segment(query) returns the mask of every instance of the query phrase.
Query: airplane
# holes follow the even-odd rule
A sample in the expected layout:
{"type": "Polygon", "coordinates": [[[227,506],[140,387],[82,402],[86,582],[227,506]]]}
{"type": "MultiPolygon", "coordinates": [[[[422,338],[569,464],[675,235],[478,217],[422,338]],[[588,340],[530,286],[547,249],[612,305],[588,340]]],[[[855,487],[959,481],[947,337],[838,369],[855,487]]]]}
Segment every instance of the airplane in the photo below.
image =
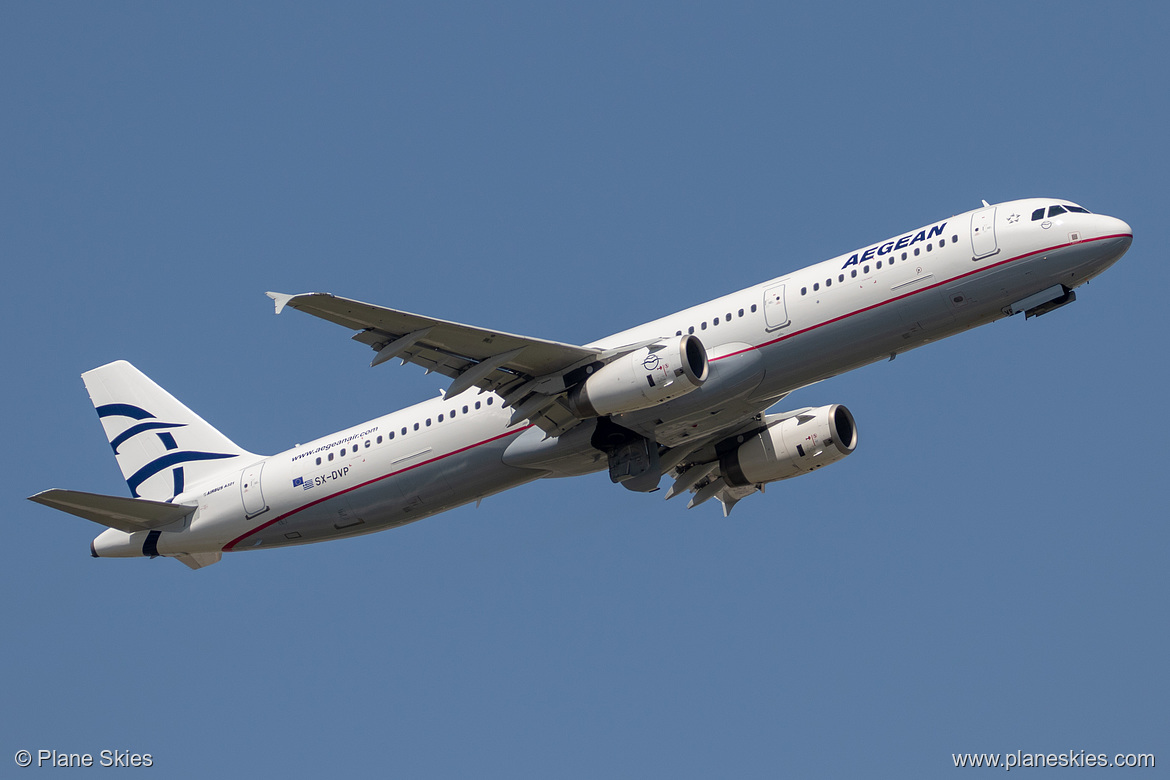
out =
{"type": "Polygon", "coordinates": [[[172,557],[195,570],[218,562],[223,553],[307,544],[395,528],[541,478],[582,475],[608,469],[611,481],[635,492],[654,492],[668,476],[667,499],[689,492],[689,508],[717,498],[726,516],[738,502],[775,482],[806,474],[851,455],[857,445],[857,425],[848,409],[840,403],[775,413],[768,410],[795,390],[983,324],[1022,313],[1027,320],[1074,302],[1077,289],[1121,258],[1133,241],[1128,223],[1059,198],[1031,198],[981,206],[580,346],[469,326],[323,293],[270,294],[277,314],[288,307],[342,326],[375,352],[371,367],[396,358],[453,380],[440,396],[265,458],[242,449],[130,364],[119,360],[81,375],[132,497],[50,489],[29,499],[107,527],[89,546],[93,558],[172,557]]]}

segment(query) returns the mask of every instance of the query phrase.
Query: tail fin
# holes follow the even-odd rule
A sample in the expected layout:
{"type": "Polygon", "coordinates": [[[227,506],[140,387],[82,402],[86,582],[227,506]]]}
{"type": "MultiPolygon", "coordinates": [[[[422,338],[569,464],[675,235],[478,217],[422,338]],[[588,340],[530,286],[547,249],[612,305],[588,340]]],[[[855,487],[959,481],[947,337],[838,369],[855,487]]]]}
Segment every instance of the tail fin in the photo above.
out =
{"type": "Polygon", "coordinates": [[[244,462],[258,457],[238,446],[126,361],[117,361],[84,373],[82,377],[133,497],[167,502],[182,493],[186,486],[225,471],[243,468],[244,462]]]}

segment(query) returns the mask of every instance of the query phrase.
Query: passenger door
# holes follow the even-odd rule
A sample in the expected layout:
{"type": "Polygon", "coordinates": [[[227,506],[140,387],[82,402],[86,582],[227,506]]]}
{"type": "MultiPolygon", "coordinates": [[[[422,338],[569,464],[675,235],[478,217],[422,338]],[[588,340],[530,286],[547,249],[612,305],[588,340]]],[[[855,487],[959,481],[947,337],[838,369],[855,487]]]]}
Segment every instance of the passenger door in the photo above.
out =
{"type": "Polygon", "coordinates": [[[264,464],[264,460],[242,471],[240,479],[241,485],[241,494],[246,517],[251,518],[263,513],[268,509],[261,490],[261,474],[264,464]]]}
{"type": "Polygon", "coordinates": [[[971,239],[974,261],[996,254],[998,250],[995,232],[995,217],[996,207],[992,206],[973,213],[971,219],[971,239]]]}

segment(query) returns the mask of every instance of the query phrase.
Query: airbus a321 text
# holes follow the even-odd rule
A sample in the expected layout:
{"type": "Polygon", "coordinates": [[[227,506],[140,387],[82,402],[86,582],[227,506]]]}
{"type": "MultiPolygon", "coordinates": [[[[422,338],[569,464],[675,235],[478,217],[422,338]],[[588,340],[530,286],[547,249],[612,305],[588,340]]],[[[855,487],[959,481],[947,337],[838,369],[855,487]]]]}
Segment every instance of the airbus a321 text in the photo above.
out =
{"type": "Polygon", "coordinates": [[[290,307],[340,325],[375,352],[371,366],[398,358],[452,378],[445,394],[275,455],[257,456],[234,443],[127,362],[112,362],[82,375],[132,498],[56,489],[41,492],[30,499],[108,527],[90,544],[93,557],[174,557],[194,569],[209,565],[227,552],[320,542],[397,527],[540,478],[573,476],[608,469],[611,480],[633,491],[654,492],[667,476],[666,498],[689,492],[692,507],[715,497],[725,512],[769,483],[805,474],[850,455],[858,443],[854,418],[842,404],[766,413],[793,390],[1005,316],[1040,316],[1075,300],[1075,290],[1119,260],[1133,241],[1130,225],[1060,199],[1035,198],[990,205],[941,220],[579,347],[426,317],[322,293],[272,294],[277,313],[290,307]]]}

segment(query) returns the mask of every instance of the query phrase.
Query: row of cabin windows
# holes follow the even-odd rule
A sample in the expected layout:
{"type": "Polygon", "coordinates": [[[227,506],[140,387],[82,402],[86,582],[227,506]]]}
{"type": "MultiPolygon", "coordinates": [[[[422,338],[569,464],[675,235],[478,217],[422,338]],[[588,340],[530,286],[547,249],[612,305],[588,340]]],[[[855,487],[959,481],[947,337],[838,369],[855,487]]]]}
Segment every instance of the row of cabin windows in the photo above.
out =
{"type": "MultiPolygon", "coordinates": [[[[728,312],[723,316],[722,321],[729,322],[733,319],[732,313],[728,312]]],[[[721,317],[717,316],[712,321],[712,326],[717,326],[721,321],[721,317]]],[[[741,318],[745,316],[745,309],[742,308],[738,310],[737,317],[741,318]]],[[[703,321],[698,328],[701,330],[706,330],[708,325],[707,321],[703,321]]],[[[750,305],[750,312],[755,313],[759,307],[755,304],[750,305]]],[[[695,326],[689,326],[687,330],[688,334],[695,334],[695,326]]],[[[682,330],[677,330],[675,336],[682,336],[682,330]]]]}
{"type": "MultiPolygon", "coordinates": [[[[441,413],[437,416],[437,422],[441,423],[446,419],[454,419],[460,411],[454,408],[445,414],[441,413]]],[[[373,440],[367,440],[361,445],[368,449],[374,444],[382,444],[384,440],[383,435],[379,435],[373,440]]],[[[360,449],[357,444],[350,447],[342,447],[338,457],[345,457],[348,452],[357,453],[360,449]]],[[[428,427],[432,426],[433,418],[426,418],[424,423],[415,422],[412,427],[414,431],[418,431],[422,426],[428,427]]],[[[386,441],[395,439],[395,431],[391,431],[385,436],[386,441]]],[[[461,410],[464,415],[468,414],[472,408],[468,405],[464,405],[461,410]]],[[[335,453],[331,452],[326,455],[326,461],[334,461],[335,453]]],[[[404,426],[400,430],[399,435],[404,436],[408,434],[408,427],[404,426]]],[[[494,397],[489,395],[485,405],[492,406],[494,397]]],[[[484,402],[476,401],[473,409],[481,409],[484,402]]],[[[316,457],[316,465],[322,465],[323,461],[322,457],[316,457]]]]}
{"type": "MultiPolygon", "coordinates": [[[[901,254],[901,260],[906,261],[911,254],[904,250],[901,254]]],[[[850,271],[850,278],[857,278],[859,271],[855,268],[850,271]]],[[[862,268],[862,273],[867,275],[870,271],[870,265],[866,264],[862,268]]],[[[824,284],[826,288],[831,287],[833,282],[832,278],[827,278],[824,284]]],[[[820,291],[821,283],[813,283],[812,291],[820,291]]],[[[839,283],[844,282],[846,277],[844,273],[840,273],[837,279],[839,283]]],[[[946,238],[940,238],[939,243],[940,248],[946,247],[946,238]]],[[[913,251],[913,256],[919,256],[922,248],[916,247],[913,251]]],[[[883,265],[883,260],[876,260],[876,269],[881,269],[883,265]]],[[[934,246],[929,241],[926,246],[926,251],[931,252],[934,246]]],[[[891,257],[885,262],[892,266],[897,258],[891,257]]],[[[808,294],[808,287],[801,287],[801,296],[808,294]]],[[[956,234],[951,238],[951,243],[957,243],[958,238],[956,234]]]]}

